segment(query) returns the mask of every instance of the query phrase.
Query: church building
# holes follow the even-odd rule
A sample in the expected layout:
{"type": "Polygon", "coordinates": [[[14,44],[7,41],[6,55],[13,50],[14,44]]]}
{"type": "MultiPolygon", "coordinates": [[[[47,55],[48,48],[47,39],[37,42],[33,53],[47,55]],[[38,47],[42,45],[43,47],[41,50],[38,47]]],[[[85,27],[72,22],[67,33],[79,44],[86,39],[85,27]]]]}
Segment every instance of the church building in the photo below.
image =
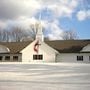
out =
{"type": "Polygon", "coordinates": [[[35,40],[30,42],[31,41],[27,42],[0,42],[0,62],[29,62],[27,63],[34,62],[41,62],[45,63],[50,62],[50,63],[52,62],[56,63],[65,62],[69,62],[86,63],[90,63],[90,40],[58,40],[48,41],[44,41],[44,38],[42,29],[41,25],[39,25],[35,40]]]}

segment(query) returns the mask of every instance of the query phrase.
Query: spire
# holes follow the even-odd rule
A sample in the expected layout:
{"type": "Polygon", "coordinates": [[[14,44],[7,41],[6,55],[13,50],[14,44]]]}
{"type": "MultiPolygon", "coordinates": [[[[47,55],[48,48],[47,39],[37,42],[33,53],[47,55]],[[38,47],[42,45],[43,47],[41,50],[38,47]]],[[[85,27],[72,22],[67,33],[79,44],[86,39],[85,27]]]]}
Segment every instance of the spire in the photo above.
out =
{"type": "Polygon", "coordinates": [[[42,17],[41,14],[41,12],[39,16],[38,26],[37,30],[36,39],[40,41],[44,41],[43,31],[42,27],[41,18],[42,17]]]}

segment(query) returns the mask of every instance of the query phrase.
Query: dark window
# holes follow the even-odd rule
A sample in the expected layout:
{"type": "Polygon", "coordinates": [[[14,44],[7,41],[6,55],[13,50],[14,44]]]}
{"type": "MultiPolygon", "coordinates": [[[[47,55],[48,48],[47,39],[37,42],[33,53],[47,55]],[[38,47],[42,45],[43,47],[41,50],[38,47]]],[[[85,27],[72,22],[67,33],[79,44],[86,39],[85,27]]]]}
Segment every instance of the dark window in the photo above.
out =
{"type": "Polygon", "coordinates": [[[0,56],[0,62],[3,58],[3,56],[0,56]]]}
{"type": "Polygon", "coordinates": [[[90,55],[89,57],[89,62],[90,60],[90,55]]]}
{"type": "Polygon", "coordinates": [[[43,55],[33,55],[33,60],[43,60],[43,55]]]}
{"type": "Polygon", "coordinates": [[[83,56],[77,56],[77,61],[83,61],[83,56]]]}
{"type": "Polygon", "coordinates": [[[43,60],[41,59],[43,59],[43,55],[39,55],[39,59],[43,60]]]}
{"type": "Polygon", "coordinates": [[[5,60],[10,60],[10,56],[5,56],[5,60]]]}
{"type": "Polygon", "coordinates": [[[17,61],[18,60],[18,56],[13,56],[13,60],[17,61]]]}

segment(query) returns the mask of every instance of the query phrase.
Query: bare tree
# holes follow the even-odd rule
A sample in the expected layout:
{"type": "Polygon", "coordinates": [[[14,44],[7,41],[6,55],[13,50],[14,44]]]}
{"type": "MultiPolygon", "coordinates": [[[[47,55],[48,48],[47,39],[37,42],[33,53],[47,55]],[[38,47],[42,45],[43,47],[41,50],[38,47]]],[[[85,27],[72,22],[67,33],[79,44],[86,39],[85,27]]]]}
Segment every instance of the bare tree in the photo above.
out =
{"type": "Polygon", "coordinates": [[[0,41],[3,42],[9,42],[10,36],[9,38],[10,32],[9,31],[2,29],[0,29],[0,41]]]}
{"type": "Polygon", "coordinates": [[[3,33],[3,40],[7,42],[11,41],[10,40],[10,32],[6,30],[4,30],[3,33]]]}
{"type": "MultiPolygon", "coordinates": [[[[18,26],[14,27],[13,26],[11,30],[6,30],[0,29],[0,42],[7,42],[12,41],[10,42],[15,42],[28,41],[35,40],[37,32],[38,31],[40,27],[39,26],[40,23],[37,23],[30,25],[30,30],[27,30],[23,29],[20,27],[18,26]]],[[[48,40],[48,37],[45,37],[45,40],[48,40]]],[[[43,29],[43,34],[44,32],[44,27],[43,29]]]]}
{"type": "Polygon", "coordinates": [[[33,39],[35,40],[38,29],[39,23],[34,23],[36,24],[31,24],[30,27],[29,34],[32,38],[33,39]]]}
{"type": "Polygon", "coordinates": [[[67,30],[69,31],[65,31],[63,32],[61,37],[65,40],[73,40],[78,38],[76,31],[72,30],[67,30]]]}
{"type": "Polygon", "coordinates": [[[24,37],[27,37],[27,32],[26,34],[25,30],[20,27],[13,27],[13,30],[11,32],[11,36],[12,40],[10,41],[21,42],[24,37]]]}
{"type": "MultiPolygon", "coordinates": [[[[34,23],[36,24],[31,24],[30,26],[30,30],[27,31],[29,31],[29,35],[31,40],[35,40],[37,32],[38,32],[40,23],[34,23]]],[[[48,41],[49,39],[46,35],[44,38],[45,41],[48,41]]],[[[45,32],[45,28],[41,26],[43,30],[43,35],[45,32]]]]}
{"type": "Polygon", "coordinates": [[[0,40],[1,42],[3,37],[2,34],[2,30],[0,28],[0,40]]]}

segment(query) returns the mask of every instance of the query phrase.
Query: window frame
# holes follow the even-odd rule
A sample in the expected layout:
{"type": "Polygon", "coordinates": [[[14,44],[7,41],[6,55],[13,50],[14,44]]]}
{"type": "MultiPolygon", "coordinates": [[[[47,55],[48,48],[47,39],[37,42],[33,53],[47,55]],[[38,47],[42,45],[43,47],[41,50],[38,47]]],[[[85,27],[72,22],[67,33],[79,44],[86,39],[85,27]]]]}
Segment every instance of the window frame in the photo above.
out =
{"type": "Polygon", "coordinates": [[[0,56],[0,61],[4,60],[3,59],[3,56],[0,56]]]}
{"type": "Polygon", "coordinates": [[[77,61],[83,61],[83,56],[77,56],[77,61]]]}
{"type": "Polygon", "coordinates": [[[42,54],[36,55],[37,54],[33,55],[33,60],[43,60],[43,55],[42,54]]]}
{"type": "Polygon", "coordinates": [[[90,55],[89,57],[89,62],[90,60],[90,55]]]}
{"type": "Polygon", "coordinates": [[[5,60],[10,60],[10,56],[5,56],[5,60]]]}
{"type": "Polygon", "coordinates": [[[13,56],[13,60],[16,61],[18,61],[19,57],[20,56],[13,56]]]}

